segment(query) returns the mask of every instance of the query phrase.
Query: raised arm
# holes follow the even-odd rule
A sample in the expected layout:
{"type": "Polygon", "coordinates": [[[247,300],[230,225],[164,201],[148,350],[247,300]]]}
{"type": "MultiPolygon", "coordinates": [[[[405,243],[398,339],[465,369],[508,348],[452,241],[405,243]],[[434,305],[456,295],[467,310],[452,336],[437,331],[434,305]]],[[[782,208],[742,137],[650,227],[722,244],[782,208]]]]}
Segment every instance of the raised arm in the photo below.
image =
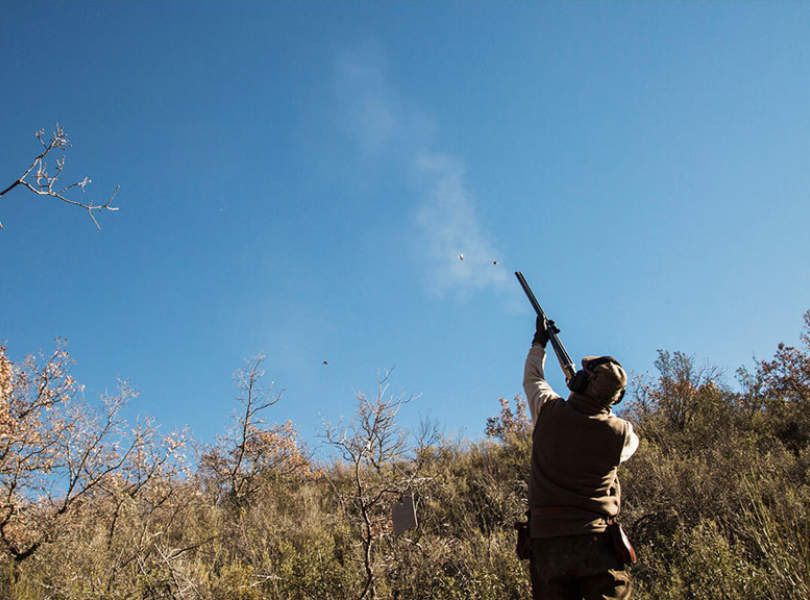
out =
{"type": "Polygon", "coordinates": [[[545,351],[544,345],[536,338],[526,358],[524,370],[523,385],[534,427],[543,404],[549,400],[560,397],[551,387],[545,379],[544,373],[545,351]]]}

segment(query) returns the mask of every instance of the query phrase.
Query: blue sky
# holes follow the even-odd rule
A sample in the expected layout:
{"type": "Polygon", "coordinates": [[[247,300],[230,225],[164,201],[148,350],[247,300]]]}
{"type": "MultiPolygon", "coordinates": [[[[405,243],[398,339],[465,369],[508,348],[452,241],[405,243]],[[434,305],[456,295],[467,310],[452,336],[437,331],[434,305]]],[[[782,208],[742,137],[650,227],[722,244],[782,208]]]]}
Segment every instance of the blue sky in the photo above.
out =
{"type": "MultiPolygon", "coordinates": [[[[377,373],[393,366],[392,390],[418,396],[402,413],[406,427],[430,417],[451,434],[481,437],[486,418],[498,412],[497,397],[520,393],[523,362],[534,318],[511,272],[522,269],[573,356],[611,353],[636,374],[650,371],[658,348],[681,350],[732,372],[755,357],[768,358],[779,341],[797,342],[802,313],[810,307],[810,15],[805,3],[263,2],[178,2],[5,2],[0,21],[0,133],[0,188],[14,180],[38,151],[34,131],[61,122],[73,140],[65,177],[93,177],[87,193],[100,200],[119,184],[119,213],[104,215],[99,233],[82,211],[15,191],[0,200],[0,336],[15,359],[65,337],[76,361],[75,374],[93,398],[125,377],[141,392],[127,414],[152,414],[166,430],[186,426],[203,442],[223,431],[235,408],[232,374],[246,359],[264,351],[268,376],[285,395],[266,417],[271,421],[294,420],[306,441],[316,447],[322,420],[351,415],[356,391],[374,392],[377,373]]],[[[551,384],[564,388],[557,366],[549,363],[551,384]]]]}

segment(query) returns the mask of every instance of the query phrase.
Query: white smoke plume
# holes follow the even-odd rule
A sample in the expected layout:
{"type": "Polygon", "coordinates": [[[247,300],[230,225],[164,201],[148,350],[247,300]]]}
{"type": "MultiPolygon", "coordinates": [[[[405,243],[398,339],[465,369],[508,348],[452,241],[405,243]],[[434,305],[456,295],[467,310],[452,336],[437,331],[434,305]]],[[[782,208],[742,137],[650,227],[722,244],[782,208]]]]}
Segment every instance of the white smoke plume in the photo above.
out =
{"type": "Polygon", "coordinates": [[[400,163],[403,171],[412,172],[419,183],[412,223],[417,229],[414,238],[426,286],[430,293],[441,295],[452,289],[463,293],[493,286],[500,287],[507,279],[506,271],[501,265],[501,257],[479,217],[471,194],[466,186],[464,161],[460,157],[426,151],[428,146],[435,147],[435,125],[423,112],[407,105],[390,80],[386,63],[379,48],[372,45],[342,54],[335,63],[335,79],[342,124],[363,153],[383,154],[400,163]]]}
{"type": "Polygon", "coordinates": [[[416,167],[427,181],[426,192],[417,213],[416,218],[425,252],[427,282],[435,293],[442,294],[452,288],[479,289],[494,285],[499,286],[507,280],[506,272],[499,264],[499,254],[483,228],[465,184],[465,172],[463,163],[454,156],[422,154],[415,159],[416,167]]]}

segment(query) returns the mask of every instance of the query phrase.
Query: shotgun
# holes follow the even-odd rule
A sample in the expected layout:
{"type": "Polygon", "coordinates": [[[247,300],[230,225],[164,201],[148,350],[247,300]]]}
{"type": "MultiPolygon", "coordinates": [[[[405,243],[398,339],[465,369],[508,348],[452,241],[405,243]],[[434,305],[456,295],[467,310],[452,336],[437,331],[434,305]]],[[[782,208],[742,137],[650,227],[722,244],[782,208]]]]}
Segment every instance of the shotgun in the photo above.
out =
{"type": "Polygon", "coordinates": [[[546,316],[532,291],[521,272],[518,271],[514,273],[538,316],[544,324],[550,341],[566,379],[566,384],[570,384],[576,373],[576,369],[574,364],[558,336],[559,329],[555,325],[552,327],[548,327],[549,321],[546,316]]]}

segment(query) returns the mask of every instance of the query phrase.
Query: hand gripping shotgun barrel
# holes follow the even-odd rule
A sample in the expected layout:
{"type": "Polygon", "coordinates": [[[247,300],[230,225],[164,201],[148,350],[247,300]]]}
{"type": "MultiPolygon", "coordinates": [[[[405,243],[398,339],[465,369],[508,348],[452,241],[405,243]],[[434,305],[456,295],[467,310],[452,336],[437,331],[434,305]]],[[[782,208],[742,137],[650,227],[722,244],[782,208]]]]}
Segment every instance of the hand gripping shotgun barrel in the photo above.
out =
{"type": "Polygon", "coordinates": [[[557,334],[560,331],[554,327],[548,327],[548,320],[532,291],[521,272],[518,271],[514,273],[538,316],[546,326],[546,330],[550,341],[566,379],[566,384],[569,385],[576,373],[576,369],[574,364],[562,343],[557,334]]]}

